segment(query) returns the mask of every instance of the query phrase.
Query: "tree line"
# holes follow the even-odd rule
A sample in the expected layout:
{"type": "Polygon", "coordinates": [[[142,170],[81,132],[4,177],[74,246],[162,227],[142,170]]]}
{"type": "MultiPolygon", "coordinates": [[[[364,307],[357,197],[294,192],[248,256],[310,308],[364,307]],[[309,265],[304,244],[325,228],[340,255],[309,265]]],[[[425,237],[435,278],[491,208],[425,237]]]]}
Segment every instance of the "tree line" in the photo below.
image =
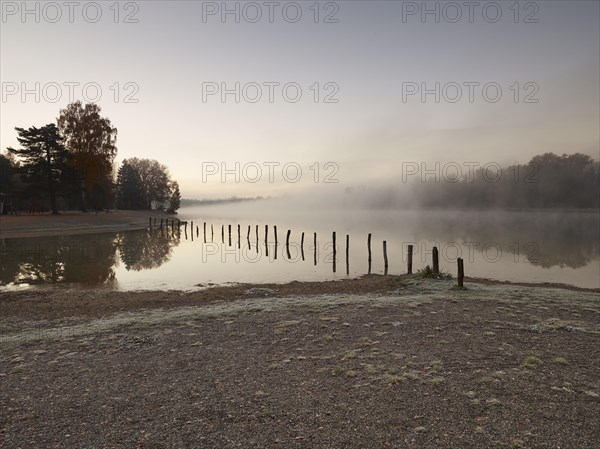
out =
{"type": "Polygon", "coordinates": [[[168,168],[154,160],[133,158],[124,160],[119,170],[115,169],[117,130],[106,117],[102,117],[100,107],[95,104],[86,104],[76,101],[60,111],[56,124],[52,123],[39,127],[15,128],[20,148],[7,147],[7,153],[0,155],[0,214],[26,210],[37,212],[47,209],[56,215],[61,210],[108,210],[114,207],[122,209],[149,209],[166,207],[169,213],[175,213],[179,207],[181,198],[178,183],[172,180],[168,168]]]}
{"type": "Polygon", "coordinates": [[[516,164],[498,169],[481,168],[475,171],[474,176],[465,176],[453,179],[445,178],[438,182],[429,179],[413,184],[413,196],[420,206],[439,208],[449,207],[464,208],[538,209],[600,209],[600,164],[589,156],[581,153],[557,155],[552,152],[534,156],[527,164],[516,164]]]}

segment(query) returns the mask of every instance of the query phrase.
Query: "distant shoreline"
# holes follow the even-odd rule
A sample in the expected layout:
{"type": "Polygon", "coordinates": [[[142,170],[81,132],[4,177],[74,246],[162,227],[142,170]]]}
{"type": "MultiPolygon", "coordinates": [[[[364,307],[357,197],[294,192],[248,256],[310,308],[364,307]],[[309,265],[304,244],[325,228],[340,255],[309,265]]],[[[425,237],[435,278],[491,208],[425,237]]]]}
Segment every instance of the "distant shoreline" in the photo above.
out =
{"type": "Polygon", "coordinates": [[[258,201],[269,199],[272,199],[269,197],[256,196],[258,197],[234,197],[219,199],[187,199],[183,198],[181,201],[181,208],[190,207],[205,206],[209,206],[225,204],[245,202],[258,201]]]}

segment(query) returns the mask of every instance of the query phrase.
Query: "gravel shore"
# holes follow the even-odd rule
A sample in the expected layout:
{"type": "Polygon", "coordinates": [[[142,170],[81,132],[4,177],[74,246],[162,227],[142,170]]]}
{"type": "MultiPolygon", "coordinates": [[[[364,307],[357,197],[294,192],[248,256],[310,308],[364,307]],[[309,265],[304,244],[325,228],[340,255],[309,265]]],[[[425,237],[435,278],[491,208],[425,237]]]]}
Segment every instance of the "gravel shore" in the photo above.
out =
{"type": "Polygon", "coordinates": [[[343,282],[217,287],[198,292],[126,292],[41,289],[29,296],[23,292],[1,292],[2,320],[0,346],[0,448],[203,448],[207,447],[474,448],[595,448],[600,446],[600,293],[560,288],[468,283],[466,291],[454,289],[452,281],[387,276],[369,276],[343,282]]]}

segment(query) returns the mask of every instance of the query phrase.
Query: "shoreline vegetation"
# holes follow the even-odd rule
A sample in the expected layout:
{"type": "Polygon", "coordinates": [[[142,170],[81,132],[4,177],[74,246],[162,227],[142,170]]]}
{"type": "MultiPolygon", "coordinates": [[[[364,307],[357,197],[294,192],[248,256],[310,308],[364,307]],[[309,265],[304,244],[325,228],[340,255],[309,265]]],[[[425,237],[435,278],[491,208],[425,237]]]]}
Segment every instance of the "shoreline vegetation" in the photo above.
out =
{"type": "Polygon", "coordinates": [[[218,286],[195,292],[132,292],[52,289],[0,293],[3,316],[0,329],[1,429],[5,447],[20,447],[25,440],[32,447],[255,447],[276,448],[305,447],[460,448],[595,447],[600,439],[600,357],[600,296],[596,292],[540,286],[466,282],[467,289],[455,289],[454,281],[402,276],[369,275],[362,278],[328,282],[218,286]]]}
{"type": "Polygon", "coordinates": [[[50,123],[40,128],[33,126],[27,128],[15,127],[20,148],[7,147],[7,153],[0,153],[0,214],[28,211],[33,214],[48,211],[58,215],[60,210],[105,211],[115,207],[131,210],[150,210],[159,206],[174,214],[180,206],[181,196],[178,182],[172,179],[168,167],[153,159],[132,157],[123,160],[118,169],[115,163],[117,152],[117,128],[112,126],[110,119],[101,116],[101,107],[94,103],[83,104],[76,100],[60,111],[56,124],[50,123]]]}

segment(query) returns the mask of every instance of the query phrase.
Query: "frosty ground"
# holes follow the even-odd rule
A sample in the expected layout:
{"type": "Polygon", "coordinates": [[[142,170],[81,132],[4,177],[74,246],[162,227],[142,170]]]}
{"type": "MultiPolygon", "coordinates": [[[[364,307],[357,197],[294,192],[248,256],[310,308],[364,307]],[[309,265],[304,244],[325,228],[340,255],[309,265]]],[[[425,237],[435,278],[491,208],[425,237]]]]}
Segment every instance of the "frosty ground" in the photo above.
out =
{"type": "Polygon", "coordinates": [[[456,289],[453,282],[405,276],[369,276],[325,283],[301,283],[216,287],[194,292],[128,292],[45,289],[0,293],[1,324],[0,355],[0,448],[114,448],[294,447],[469,448],[597,448],[600,444],[600,293],[596,290],[468,282],[465,290],[456,289]]]}

